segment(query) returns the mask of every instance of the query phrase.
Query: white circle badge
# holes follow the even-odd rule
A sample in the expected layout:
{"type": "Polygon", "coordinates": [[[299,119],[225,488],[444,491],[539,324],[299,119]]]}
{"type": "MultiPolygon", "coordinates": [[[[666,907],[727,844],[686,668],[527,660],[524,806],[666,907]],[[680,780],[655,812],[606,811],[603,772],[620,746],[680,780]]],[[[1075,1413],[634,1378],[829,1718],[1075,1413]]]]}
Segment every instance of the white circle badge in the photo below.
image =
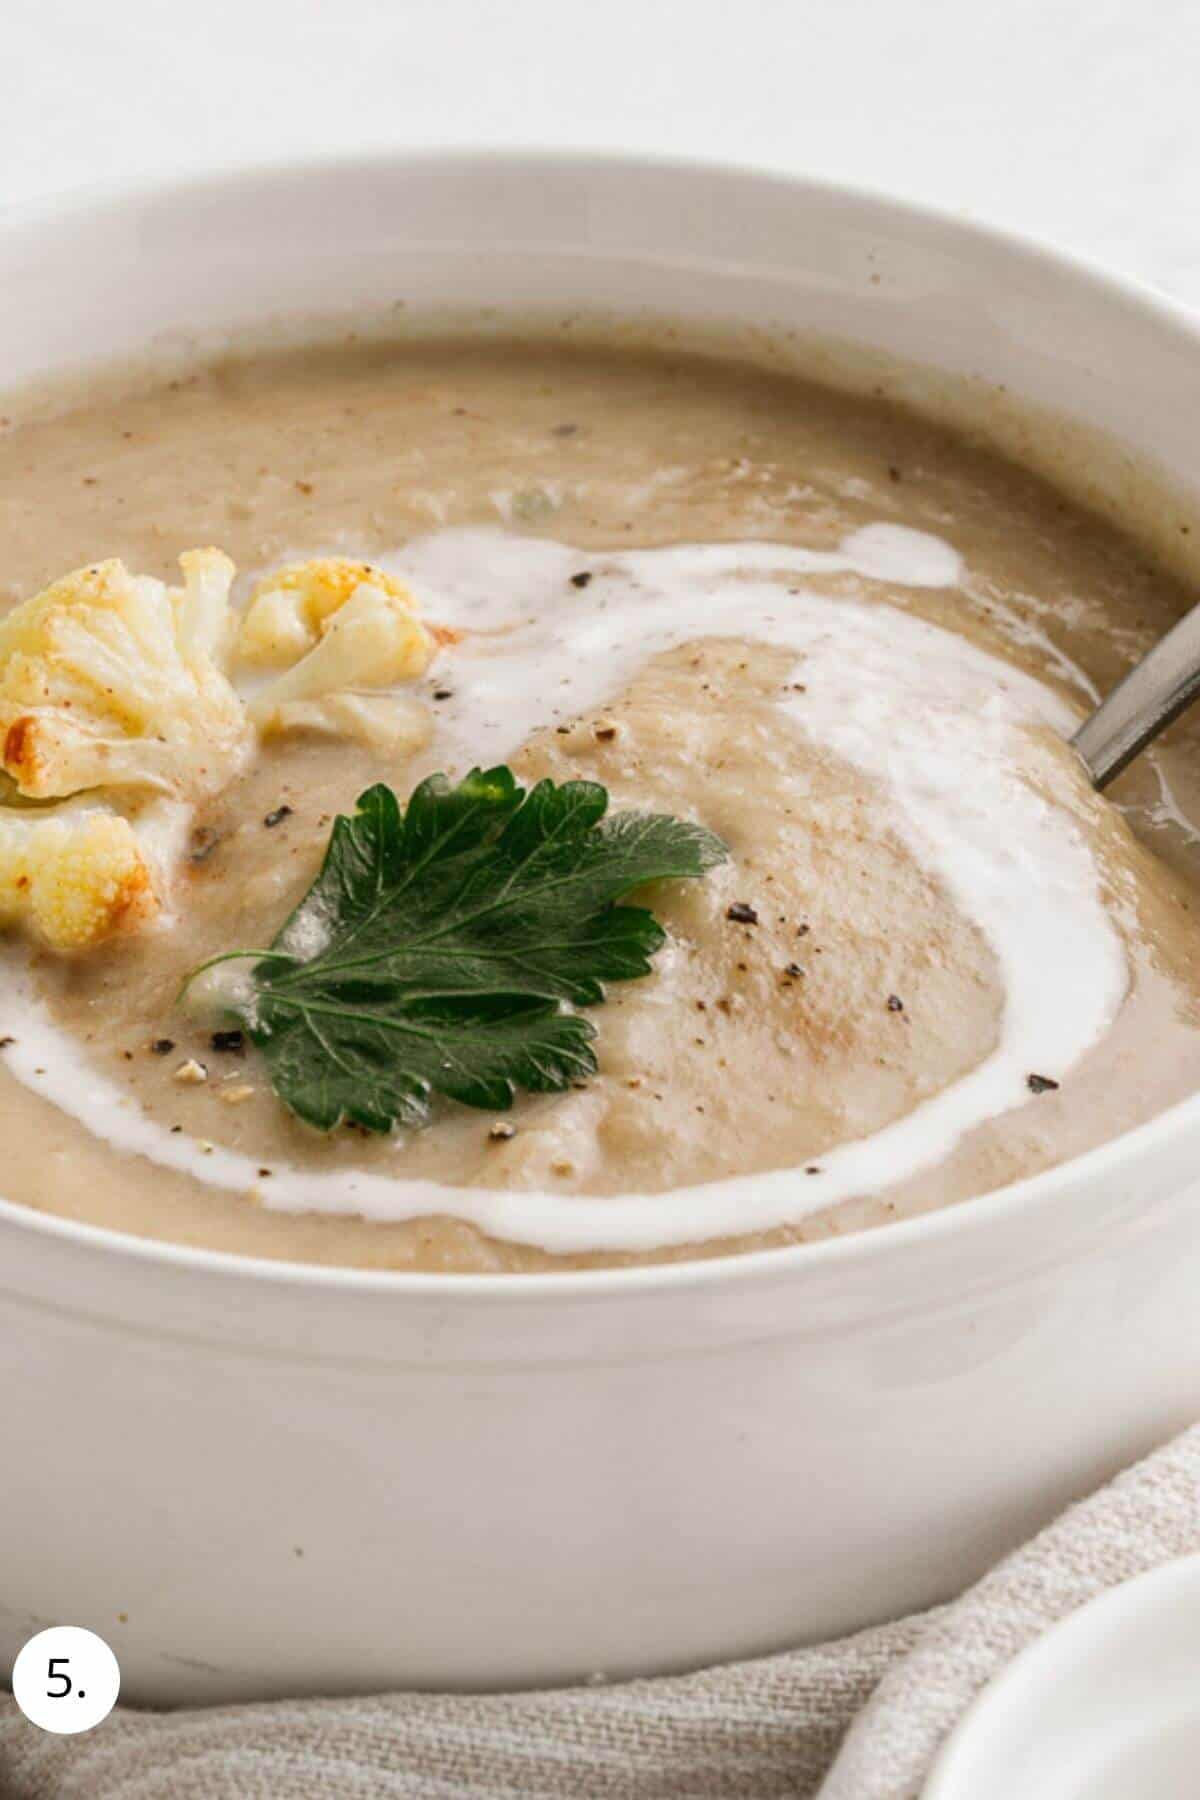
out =
{"type": "Polygon", "coordinates": [[[72,1734],[92,1729],[107,1717],[116,1702],[120,1685],[120,1671],[116,1656],[105,1640],[86,1628],[64,1625],[42,1630],[22,1647],[13,1666],[11,1688],[22,1713],[37,1727],[56,1734],[72,1734]]]}

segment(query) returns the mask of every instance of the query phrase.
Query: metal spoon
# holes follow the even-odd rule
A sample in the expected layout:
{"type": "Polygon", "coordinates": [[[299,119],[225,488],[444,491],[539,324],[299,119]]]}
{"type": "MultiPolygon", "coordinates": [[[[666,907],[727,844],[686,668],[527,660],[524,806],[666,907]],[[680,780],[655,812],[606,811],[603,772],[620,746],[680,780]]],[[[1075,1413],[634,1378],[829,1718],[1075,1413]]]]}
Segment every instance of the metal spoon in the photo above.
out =
{"type": "Polygon", "coordinates": [[[1071,742],[1083,760],[1097,790],[1106,787],[1147,744],[1151,742],[1200,695],[1200,605],[1195,607],[1125,676],[1077,731],[1071,742]]]}

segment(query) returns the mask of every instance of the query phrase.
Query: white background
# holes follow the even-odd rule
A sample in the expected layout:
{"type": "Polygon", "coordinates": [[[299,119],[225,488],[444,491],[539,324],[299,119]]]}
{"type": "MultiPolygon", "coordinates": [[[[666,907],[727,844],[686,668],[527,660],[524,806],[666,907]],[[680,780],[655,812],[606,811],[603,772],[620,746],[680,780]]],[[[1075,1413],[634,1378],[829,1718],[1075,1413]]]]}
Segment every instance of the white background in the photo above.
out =
{"type": "Polygon", "coordinates": [[[676,151],[841,176],[1022,228],[1140,275],[1200,307],[1200,0],[507,0],[0,0],[0,200],[15,201],[65,188],[235,162],[403,144],[561,144],[676,151]]]}

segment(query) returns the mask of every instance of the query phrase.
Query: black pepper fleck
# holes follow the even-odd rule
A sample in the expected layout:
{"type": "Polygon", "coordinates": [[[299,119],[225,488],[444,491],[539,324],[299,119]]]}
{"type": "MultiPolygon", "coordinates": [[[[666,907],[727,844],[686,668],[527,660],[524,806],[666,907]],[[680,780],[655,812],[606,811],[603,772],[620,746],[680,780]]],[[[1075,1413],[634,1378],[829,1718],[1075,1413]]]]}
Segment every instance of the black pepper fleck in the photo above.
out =
{"type": "Polygon", "coordinates": [[[210,1040],[212,1049],[217,1052],[241,1052],[245,1046],[245,1038],[242,1030],[236,1028],[213,1032],[210,1040]]]}
{"type": "Polygon", "coordinates": [[[904,1010],[903,1001],[895,994],[890,994],[887,999],[887,1009],[894,1013],[899,1013],[904,1010]]]}
{"type": "Polygon", "coordinates": [[[1060,1086],[1059,1082],[1052,1078],[1031,1072],[1027,1078],[1027,1085],[1032,1093],[1037,1094],[1057,1090],[1060,1086]]]}
{"type": "Polygon", "coordinates": [[[726,910],[726,918],[731,921],[749,924],[758,924],[758,914],[754,907],[748,903],[739,901],[731,904],[726,910]]]}
{"type": "Polygon", "coordinates": [[[819,1165],[808,1165],[805,1170],[806,1175],[816,1175],[822,1172],[819,1165]]]}
{"type": "Polygon", "coordinates": [[[174,1041],[164,1037],[154,1040],[150,1046],[152,1053],[158,1056],[165,1056],[171,1053],[175,1048],[174,1041]]]}
{"type": "Polygon", "coordinates": [[[578,589],[586,588],[592,580],[592,571],[580,571],[570,577],[570,582],[572,586],[578,589]]]}
{"type": "Polygon", "coordinates": [[[802,967],[794,962],[789,962],[785,967],[784,973],[789,977],[794,978],[802,976],[804,972],[802,967]]]}
{"type": "Polygon", "coordinates": [[[220,833],[203,826],[193,833],[189,855],[190,862],[195,865],[201,865],[208,861],[220,842],[220,833]]]}
{"type": "Polygon", "coordinates": [[[6,1034],[0,1037],[0,1050],[5,1049],[15,1044],[16,1040],[14,1036],[6,1034]]]}
{"type": "Polygon", "coordinates": [[[441,701],[453,697],[452,690],[442,688],[434,690],[432,698],[436,701],[441,701]]]}
{"type": "Polygon", "coordinates": [[[294,809],[289,805],[285,803],[278,806],[265,816],[263,823],[266,828],[273,828],[277,826],[284,820],[292,815],[294,809]]]}

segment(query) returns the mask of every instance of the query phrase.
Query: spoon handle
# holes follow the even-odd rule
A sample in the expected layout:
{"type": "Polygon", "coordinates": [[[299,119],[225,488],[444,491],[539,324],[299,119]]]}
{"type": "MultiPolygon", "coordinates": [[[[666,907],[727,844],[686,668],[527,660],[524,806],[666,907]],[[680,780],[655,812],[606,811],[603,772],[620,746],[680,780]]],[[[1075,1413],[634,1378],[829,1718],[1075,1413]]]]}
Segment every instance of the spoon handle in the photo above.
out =
{"type": "Polygon", "coordinates": [[[1095,788],[1102,789],[1200,694],[1200,605],[1196,606],[1131,670],[1081,726],[1071,741],[1089,770],[1095,788]]]}

